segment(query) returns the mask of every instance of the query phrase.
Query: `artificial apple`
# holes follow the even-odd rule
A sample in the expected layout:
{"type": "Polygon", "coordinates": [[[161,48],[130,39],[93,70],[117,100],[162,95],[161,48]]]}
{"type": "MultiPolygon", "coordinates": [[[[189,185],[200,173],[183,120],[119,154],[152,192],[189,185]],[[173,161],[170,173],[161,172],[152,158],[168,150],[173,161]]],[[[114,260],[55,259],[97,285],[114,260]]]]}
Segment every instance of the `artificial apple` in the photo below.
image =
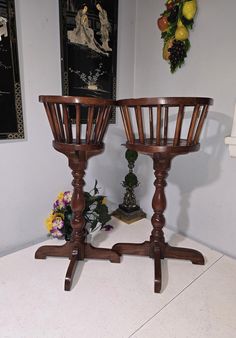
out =
{"type": "Polygon", "coordinates": [[[157,21],[158,28],[163,32],[167,30],[169,26],[168,20],[166,16],[161,16],[157,21]]]}

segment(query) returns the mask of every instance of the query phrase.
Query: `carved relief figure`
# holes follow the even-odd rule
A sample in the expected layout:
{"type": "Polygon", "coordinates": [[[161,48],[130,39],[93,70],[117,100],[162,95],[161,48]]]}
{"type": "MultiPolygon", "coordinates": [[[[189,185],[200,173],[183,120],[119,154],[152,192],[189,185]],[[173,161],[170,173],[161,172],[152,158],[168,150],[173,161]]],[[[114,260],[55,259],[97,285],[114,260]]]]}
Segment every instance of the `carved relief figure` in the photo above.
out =
{"type": "Polygon", "coordinates": [[[68,31],[67,34],[69,41],[76,44],[80,44],[86,46],[91,49],[99,53],[107,55],[101,48],[101,47],[94,37],[94,33],[93,28],[89,27],[88,14],[87,16],[88,9],[87,5],[84,5],[78,12],[75,18],[76,26],[72,31],[68,31]]]}
{"type": "Polygon", "coordinates": [[[2,36],[6,37],[8,36],[7,25],[7,19],[1,16],[0,17],[0,41],[2,40],[2,36]]]}
{"type": "Polygon", "coordinates": [[[98,8],[99,13],[99,17],[101,26],[100,35],[101,35],[102,47],[105,51],[112,51],[108,44],[110,39],[109,38],[109,33],[111,30],[111,26],[109,22],[106,10],[102,8],[101,4],[98,2],[96,5],[97,10],[98,8]]]}

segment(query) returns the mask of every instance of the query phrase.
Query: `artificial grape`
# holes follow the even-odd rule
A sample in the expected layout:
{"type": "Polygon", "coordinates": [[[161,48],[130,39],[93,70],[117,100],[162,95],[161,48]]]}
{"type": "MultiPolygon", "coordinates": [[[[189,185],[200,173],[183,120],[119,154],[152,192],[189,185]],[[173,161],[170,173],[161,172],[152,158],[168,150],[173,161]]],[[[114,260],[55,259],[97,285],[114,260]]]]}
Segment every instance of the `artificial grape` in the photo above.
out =
{"type": "Polygon", "coordinates": [[[174,40],[172,45],[168,50],[170,54],[169,59],[171,67],[171,71],[174,72],[177,67],[183,63],[184,59],[187,55],[185,45],[183,41],[174,40]]]}
{"type": "Polygon", "coordinates": [[[170,23],[174,23],[177,19],[178,16],[179,6],[174,6],[171,10],[169,15],[168,18],[168,22],[170,23]]]}

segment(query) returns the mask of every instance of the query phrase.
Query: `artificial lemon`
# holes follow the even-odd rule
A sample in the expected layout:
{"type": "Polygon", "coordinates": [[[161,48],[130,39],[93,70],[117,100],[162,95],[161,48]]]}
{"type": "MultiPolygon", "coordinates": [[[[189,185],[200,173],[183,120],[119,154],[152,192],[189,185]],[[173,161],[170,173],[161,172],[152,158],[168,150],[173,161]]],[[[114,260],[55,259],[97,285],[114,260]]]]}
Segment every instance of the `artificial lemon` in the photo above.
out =
{"type": "Polygon", "coordinates": [[[191,1],[186,1],[183,6],[182,13],[184,17],[188,20],[192,20],[194,17],[196,13],[197,9],[197,5],[196,0],[189,0],[191,1]]]}
{"type": "Polygon", "coordinates": [[[175,35],[175,39],[178,40],[182,41],[188,39],[189,35],[189,33],[186,27],[184,25],[179,27],[176,30],[175,35]]]}

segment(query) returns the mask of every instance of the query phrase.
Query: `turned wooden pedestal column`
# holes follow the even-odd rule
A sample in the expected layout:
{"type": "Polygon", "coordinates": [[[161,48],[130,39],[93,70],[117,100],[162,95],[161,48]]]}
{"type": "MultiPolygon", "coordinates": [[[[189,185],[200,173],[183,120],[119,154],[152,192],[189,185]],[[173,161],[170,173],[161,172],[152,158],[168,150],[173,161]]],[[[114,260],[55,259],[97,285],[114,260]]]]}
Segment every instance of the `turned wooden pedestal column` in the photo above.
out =
{"type": "Polygon", "coordinates": [[[44,103],[45,108],[54,137],[53,146],[56,150],[67,156],[69,166],[72,171],[73,181],[72,180],[73,192],[71,206],[73,214],[71,224],[73,229],[70,241],[60,246],[48,245],[40,247],[35,254],[35,258],[40,259],[44,259],[48,256],[68,257],[70,261],[66,274],[65,281],[65,291],[70,290],[74,273],[78,260],[83,260],[87,258],[106,259],[116,263],[120,263],[120,254],[113,250],[104,248],[96,248],[86,242],[85,221],[83,215],[85,205],[84,190],[83,192],[85,170],[87,166],[87,162],[90,157],[102,153],[104,148],[103,139],[108,123],[110,112],[113,102],[112,100],[97,99],[93,98],[77,97],[45,96],[40,96],[40,101],[44,103]],[[83,137],[81,122],[82,118],[81,114],[82,110],[86,120],[85,134],[83,137]],[[75,120],[74,129],[72,126],[75,120]]]}
{"type": "Polygon", "coordinates": [[[153,214],[151,221],[153,228],[149,240],[142,243],[117,243],[111,248],[120,254],[127,254],[144,256],[148,256],[154,259],[154,292],[161,292],[161,259],[170,258],[189,260],[194,264],[204,264],[204,258],[201,253],[193,249],[173,247],[166,243],[163,230],[165,223],[164,213],[166,206],[165,186],[172,159],[176,156],[185,154],[199,150],[199,138],[209,106],[213,101],[208,98],[144,98],[142,99],[133,99],[121,100],[117,102],[121,109],[122,116],[127,139],[126,148],[149,155],[153,160],[153,164],[155,179],[154,183],[155,187],[155,191],[152,202],[153,214]],[[174,123],[174,127],[170,128],[171,118],[174,123]],[[144,120],[149,127],[144,129],[144,120]],[[189,118],[185,118],[188,112],[189,118]],[[172,138],[170,129],[172,129],[172,138]]]}

